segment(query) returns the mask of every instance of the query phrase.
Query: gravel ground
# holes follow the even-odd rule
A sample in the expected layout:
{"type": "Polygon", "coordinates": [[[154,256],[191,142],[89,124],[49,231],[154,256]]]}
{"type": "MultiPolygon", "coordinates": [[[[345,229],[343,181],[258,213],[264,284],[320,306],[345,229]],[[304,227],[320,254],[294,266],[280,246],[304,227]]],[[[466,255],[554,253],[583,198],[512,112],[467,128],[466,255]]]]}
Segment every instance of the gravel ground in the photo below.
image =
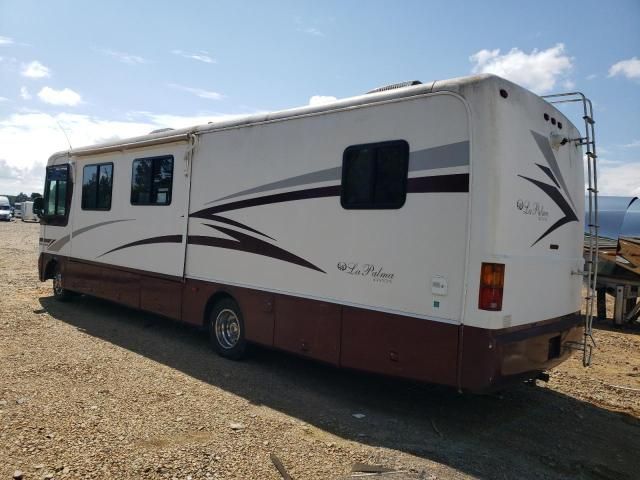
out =
{"type": "Polygon", "coordinates": [[[11,478],[18,469],[26,479],[58,478],[281,479],[269,457],[275,453],[295,480],[346,478],[354,462],[382,465],[407,473],[383,478],[456,479],[460,478],[637,479],[640,465],[640,329],[619,331],[599,326],[593,366],[584,370],[577,356],[551,372],[550,383],[540,386],[519,385],[497,394],[485,396],[460,395],[449,389],[382,378],[335,369],[278,352],[256,349],[246,362],[231,362],[214,355],[199,330],[85,296],[66,304],[52,300],[50,282],[41,284],[36,277],[38,225],[15,222],[0,225],[0,463],[0,479],[11,478]]]}

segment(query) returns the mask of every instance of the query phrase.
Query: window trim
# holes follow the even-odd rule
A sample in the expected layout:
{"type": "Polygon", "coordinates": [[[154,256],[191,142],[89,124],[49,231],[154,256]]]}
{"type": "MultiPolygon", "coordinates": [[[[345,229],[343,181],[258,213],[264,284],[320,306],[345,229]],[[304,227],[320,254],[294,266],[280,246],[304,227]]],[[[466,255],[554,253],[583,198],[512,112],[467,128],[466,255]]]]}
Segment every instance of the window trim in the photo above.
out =
{"type": "MultiPolygon", "coordinates": [[[[53,214],[44,214],[40,216],[42,224],[54,226],[67,226],[70,213],[73,193],[72,169],[70,163],[62,163],[58,164],[47,165],[45,176],[45,187],[43,193],[43,200],[48,199],[47,196],[50,189],[49,171],[54,168],[65,167],[66,173],[66,196],[64,204],[65,206],[65,215],[53,214]]],[[[57,212],[58,204],[58,200],[59,190],[56,186],[56,196],[55,207],[57,212]]],[[[47,203],[44,203],[46,208],[47,203]]]]}
{"type": "Polygon", "coordinates": [[[142,157],[133,159],[132,163],[131,172],[130,189],[131,187],[130,196],[130,204],[133,206],[170,206],[173,200],[173,185],[175,166],[175,159],[173,155],[169,154],[165,155],[161,155],[150,157],[142,157]],[[135,161],[147,160],[151,160],[152,164],[151,173],[150,194],[150,198],[152,198],[153,188],[153,163],[155,160],[168,159],[169,157],[172,161],[171,165],[171,182],[169,192],[169,202],[165,203],[137,202],[132,201],[134,192],[133,190],[134,168],[135,161]]]}
{"type": "Polygon", "coordinates": [[[113,178],[115,170],[114,162],[103,162],[105,163],[92,164],[88,164],[83,166],[82,175],[81,204],[81,210],[86,211],[110,211],[111,209],[113,198],[113,178]],[[84,172],[86,168],[91,167],[97,167],[98,181],[96,188],[96,205],[98,204],[97,200],[99,196],[99,178],[100,166],[110,165],[112,173],[111,176],[111,188],[110,195],[109,204],[108,208],[86,208],[84,204],[84,172]]]}
{"type": "Polygon", "coordinates": [[[409,167],[410,148],[408,142],[403,139],[361,144],[348,146],[343,152],[340,202],[343,209],[348,210],[396,210],[401,208],[406,204],[409,167]],[[402,146],[406,154],[404,160],[404,168],[405,174],[402,180],[402,189],[404,194],[401,202],[389,203],[379,203],[373,202],[363,203],[356,205],[349,205],[345,204],[345,188],[347,177],[347,171],[346,164],[347,156],[351,151],[366,148],[374,150],[375,154],[374,160],[375,164],[375,169],[377,169],[378,151],[381,148],[390,147],[393,146],[402,146]]]}

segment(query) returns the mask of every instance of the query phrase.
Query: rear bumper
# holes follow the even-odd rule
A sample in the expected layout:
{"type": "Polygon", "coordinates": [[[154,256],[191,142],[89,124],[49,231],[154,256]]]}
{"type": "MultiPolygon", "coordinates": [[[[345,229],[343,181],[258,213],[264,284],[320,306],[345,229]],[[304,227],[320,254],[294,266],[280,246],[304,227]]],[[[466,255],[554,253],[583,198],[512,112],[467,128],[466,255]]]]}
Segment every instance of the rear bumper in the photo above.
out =
{"type": "Polygon", "coordinates": [[[577,312],[571,314],[528,325],[498,330],[481,329],[467,326],[463,327],[459,382],[462,389],[472,391],[490,390],[516,381],[534,378],[539,372],[552,368],[568,359],[572,353],[571,342],[582,341],[583,327],[581,315],[577,312]]]}

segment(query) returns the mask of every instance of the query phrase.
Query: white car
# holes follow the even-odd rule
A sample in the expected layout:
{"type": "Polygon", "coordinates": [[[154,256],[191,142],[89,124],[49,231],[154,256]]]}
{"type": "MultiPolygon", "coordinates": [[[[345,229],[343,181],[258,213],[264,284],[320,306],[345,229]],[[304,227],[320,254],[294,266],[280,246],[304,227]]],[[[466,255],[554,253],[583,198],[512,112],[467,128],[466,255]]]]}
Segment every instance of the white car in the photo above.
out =
{"type": "Polygon", "coordinates": [[[11,221],[12,216],[11,207],[9,203],[7,202],[6,204],[2,203],[0,203],[0,220],[9,221],[11,221]]]}

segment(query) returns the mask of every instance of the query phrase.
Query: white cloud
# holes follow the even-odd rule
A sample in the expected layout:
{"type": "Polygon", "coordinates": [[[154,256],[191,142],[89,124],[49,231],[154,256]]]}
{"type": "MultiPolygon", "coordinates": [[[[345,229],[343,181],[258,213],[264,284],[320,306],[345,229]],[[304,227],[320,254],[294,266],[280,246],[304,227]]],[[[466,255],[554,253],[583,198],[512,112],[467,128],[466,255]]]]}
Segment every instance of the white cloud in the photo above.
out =
{"type": "Polygon", "coordinates": [[[10,100],[6,97],[4,97],[0,96],[0,103],[4,102],[8,102],[10,100]]]}
{"type": "Polygon", "coordinates": [[[125,120],[113,120],[79,114],[61,113],[54,115],[37,111],[29,111],[22,113],[15,113],[0,119],[0,193],[15,194],[21,191],[29,192],[42,190],[45,164],[50,155],[58,151],[68,149],[67,139],[61,129],[67,134],[73,147],[90,145],[106,141],[143,135],[147,134],[153,130],[166,127],[179,128],[204,124],[211,121],[229,120],[243,115],[214,114],[208,115],[183,116],[168,114],[157,114],[149,112],[130,112],[125,120]]]}
{"type": "Polygon", "coordinates": [[[181,56],[185,58],[194,60],[210,64],[217,63],[215,59],[212,58],[208,52],[203,50],[198,52],[192,53],[183,51],[178,49],[175,49],[170,52],[176,55],[181,56]]]}
{"type": "Polygon", "coordinates": [[[205,90],[203,89],[191,87],[175,84],[168,84],[169,87],[184,91],[205,99],[214,100],[219,100],[225,97],[218,92],[205,90]]]}
{"type": "Polygon", "coordinates": [[[10,45],[14,43],[13,39],[9,37],[1,36],[0,37],[0,45],[10,45]]]}
{"type": "Polygon", "coordinates": [[[55,115],[39,112],[30,112],[26,113],[16,113],[0,120],[0,143],[3,147],[0,153],[0,192],[11,194],[20,192],[42,191],[45,164],[49,156],[57,151],[69,149],[62,127],[75,147],[92,144],[114,138],[135,136],[145,134],[157,127],[147,122],[122,122],[105,120],[83,115],[64,113],[55,115]]]}
{"type": "Polygon", "coordinates": [[[49,87],[44,87],[39,91],[37,95],[43,102],[59,106],[74,106],[79,105],[82,101],[81,95],[74,91],[68,88],[65,88],[61,90],[56,90],[49,87]]]}
{"type": "Polygon", "coordinates": [[[25,100],[29,100],[33,97],[32,96],[29,92],[26,86],[22,86],[20,89],[20,97],[25,100]]]}
{"type": "Polygon", "coordinates": [[[627,148],[631,148],[640,147],[640,140],[636,139],[637,140],[634,140],[628,144],[623,145],[623,147],[627,148]]]}
{"type": "Polygon", "coordinates": [[[51,76],[50,69],[41,63],[37,61],[33,61],[27,64],[23,64],[22,67],[21,75],[26,77],[33,78],[45,78],[51,76]]]}
{"type": "Polygon", "coordinates": [[[149,60],[137,55],[132,54],[125,52],[117,51],[110,49],[99,49],[98,51],[104,54],[112,57],[123,63],[131,65],[144,64],[149,63],[149,60]]]}
{"type": "Polygon", "coordinates": [[[561,43],[542,51],[535,49],[528,54],[516,48],[511,49],[508,53],[501,55],[499,49],[491,50],[483,49],[468,57],[473,64],[472,73],[490,73],[498,75],[541,94],[551,91],[560,80],[565,79],[573,67],[572,58],[566,55],[564,45],[561,43]]]}
{"type": "Polygon", "coordinates": [[[596,78],[597,78],[597,74],[590,74],[585,78],[588,80],[592,80],[596,78]]]}
{"type": "Polygon", "coordinates": [[[21,168],[10,165],[6,160],[0,158],[0,194],[5,194],[14,195],[23,192],[27,194],[34,192],[42,193],[45,162],[38,162],[27,168],[21,168]]]}
{"type": "Polygon", "coordinates": [[[298,28],[298,31],[312,36],[323,37],[324,33],[318,29],[314,27],[309,27],[305,28],[298,28]]]}
{"type": "Polygon", "coordinates": [[[308,104],[312,106],[321,105],[334,102],[338,99],[334,96],[329,96],[315,95],[311,97],[310,96],[309,102],[308,104]]]}
{"type": "Polygon", "coordinates": [[[598,186],[599,194],[604,195],[635,196],[640,196],[640,159],[639,161],[607,165],[602,165],[598,172],[598,186]]]}
{"type": "Polygon", "coordinates": [[[623,60],[616,63],[610,67],[608,76],[612,77],[620,75],[624,76],[629,79],[640,79],[640,60],[636,57],[632,57],[631,59],[623,60]]]}

